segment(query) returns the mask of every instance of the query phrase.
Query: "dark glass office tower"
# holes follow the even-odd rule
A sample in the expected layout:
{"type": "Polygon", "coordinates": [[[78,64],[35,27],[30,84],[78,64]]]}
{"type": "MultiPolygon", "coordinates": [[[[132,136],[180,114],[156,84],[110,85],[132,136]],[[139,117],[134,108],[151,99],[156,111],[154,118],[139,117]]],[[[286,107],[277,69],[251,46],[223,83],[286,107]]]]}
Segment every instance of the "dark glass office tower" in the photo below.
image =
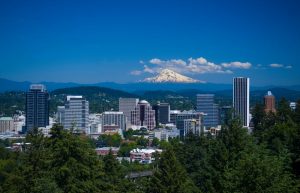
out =
{"type": "Polygon", "coordinates": [[[198,112],[202,112],[207,115],[204,116],[203,125],[209,128],[212,127],[217,127],[215,126],[219,125],[219,109],[218,104],[215,104],[214,101],[214,94],[197,94],[197,110],[198,112]]]}
{"type": "Polygon", "coordinates": [[[49,125],[49,95],[47,91],[45,86],[40,84],[34,84],[30,86],[30,90],[26,93],[26,107],[25,105],[26,111],[26,132],[27,132],[36,127],[45,127],[49,125]]]}
{"type": "Polygon", "coordinates": [[[156,125],[158,126],[160,124],[166,124],[170,122],[170,107],[169,103],[161,103],[159,102],[151,108],[154,110],[155,110],[155,115],[156,125]]]}

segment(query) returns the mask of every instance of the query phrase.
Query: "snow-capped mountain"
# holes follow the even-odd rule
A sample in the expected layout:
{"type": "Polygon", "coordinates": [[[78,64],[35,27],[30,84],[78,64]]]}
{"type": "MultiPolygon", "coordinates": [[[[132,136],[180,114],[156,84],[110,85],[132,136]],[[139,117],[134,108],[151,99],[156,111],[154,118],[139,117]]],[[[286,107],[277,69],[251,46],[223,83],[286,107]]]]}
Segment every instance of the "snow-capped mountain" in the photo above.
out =
{"type": "Polygon", "coordinates": [[[190,78],[190,77],[185,76],[173,71],[168,69],[165,69],[161,71],[157,76],[144,79],[143,83],[144,82],[157,83],[204,83],[206,82],[202,81],[190,78]]]}

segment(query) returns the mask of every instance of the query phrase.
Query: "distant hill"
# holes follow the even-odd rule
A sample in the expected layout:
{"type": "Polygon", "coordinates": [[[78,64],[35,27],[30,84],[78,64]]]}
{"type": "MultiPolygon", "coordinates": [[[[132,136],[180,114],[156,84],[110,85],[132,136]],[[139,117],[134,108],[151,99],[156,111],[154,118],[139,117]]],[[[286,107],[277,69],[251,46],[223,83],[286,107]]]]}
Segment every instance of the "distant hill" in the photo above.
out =
{"type": "Polygon", "coordinates": [[[51,95],[82,95],[88,98],[93,97],[91,96],[108,97],[118,98],[121,97],[136,97],[136,95],[126,92],[118,90],[108,88],[93,86],[78,86],[80,87],[75,87],[67,88],[57,89],[51,92],[51,95]]]}
{"type": "MultiPolygon", "coordinates": [[[[133,97],[148,100],[151,104],[155,104],[158,101],[163,102],[167,102],[171,105],[171,109],[186,110],[195,108],[196,104],[196,94],[209,93],[215,94],[216,103],[223,105],[232,105],[232,90],[230,89],[211,91],[196,89],[185,89],[173,91],[174,90],[141,90],[145,87],[141,87],[139,91],[131,93],[120,90],[95,86],[78,86],[69,88],[57,89],[50,92],[51,101],[50,106],[50,113],[56,112],[57,106],[63,105],[66,95],[82,95],[90,102],[90,112],[94,113],[97,112],[102,113],[100,112],[111,110],[118,111],[118,99],[121,97],[133,97]]],[[[0,115],[12,115],[17,110],[24,110],[25,102],[25,92],[22,91],[18,92],[14,91],[12,92],[8,92],[0,93],[0,115]]],[[[250,94],[250,100],[251,106],[258,102],[263,102],[263,98],[269,89],[275,95],[277,102],[283,97],[290,101],[297,101],[300,97],[300,91],[283,88],[273,88],[268,89],[252,90],[250,94]]]]}
{"type": "Polygon", "coordinates": [[[0,92],[11,91],[24,91],[28,90],[29,87],[31,83],[26,81],[27,82],[18,82],[5,79],[0,78],[0,92]]]}
{"type": "MultiPolygon", "coordinates": [[[[214,92],[228,90],[232,89],[232,85],[230,84],[201,83],[152,83],[139,82],[131,83],[124,83],[104,82],[92,84],[83,84],[68,82],[70,83],[46,82],[40,82],[46,86],[48,91],[53,91],[57,89],[74,87],[85,86],[91,86],[104,87],[113,89],[120,90],[131,93],[140,93],[146,91],[150,91],[165,90],[177,92],[186,91],[190,91],[195,90],[203,92],[214,92]]],[[[25,82],[18,82],[0,78],[0,92],[15,91],[27,91],[32,83],[27,81],[25,82]]],[[[258,90],[262,90],[264,91],[269,89],[278,88],[278,86],[264,86],[262,87],[251,87],[251,91],[258,90]]],[[[292,86],[280,86],[280,88],[284,88],[290,90],[300,91],[300,85],[294,85],[292,86]]]]}
{"type": "Polygon", "coordinates": [[[64,104],[65,97],[68,95],[81,95],[85,97],[89,102],[90,106],[90,111],[93,112],[100,112],[112,110],[118,111],[118,99],[121,97],[138,97],[136,95],[122,91],[113,89],[94,86],[79,86],[81,87],[76,87],[60,89],[55,90],[51,92],[50,93],[52,101],[51,104],[51,109],[52,111],[56,111],[56,107],[64,104]]]}

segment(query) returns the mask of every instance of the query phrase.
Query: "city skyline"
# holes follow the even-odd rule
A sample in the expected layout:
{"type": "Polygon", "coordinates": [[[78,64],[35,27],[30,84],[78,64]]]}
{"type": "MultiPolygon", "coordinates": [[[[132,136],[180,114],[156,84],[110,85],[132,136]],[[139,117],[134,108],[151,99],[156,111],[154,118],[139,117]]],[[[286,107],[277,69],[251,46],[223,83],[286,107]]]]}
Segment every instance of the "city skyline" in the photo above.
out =
{"type": "Polygon", "coordinates": [[[230,84],[233,77],[241,76],[250,77],[253,85],[261,86],[268,85],[294,85],[300,83],[299,71],[300,53],[300,27],[299,23],[300,13],[296,10],[299,6],[299,1],[242,1],[211,2],[203,1],[138,1],[124,2],[120,1],[104,2],[93,1],[85,2],[81,1],[43,2],[38,1],[14,2],[5,1],[0,3],[0,24],[2,28],[0,32],[0,65],[1,69],[0,78],[18,81],[26,81],[39,82],[43,81],[58,82],[92,83],[101,82],[136,82],[145,78],[154,76],[163,69],[170,69],[184,75],[211,83],[226,83],[230,84]]]}

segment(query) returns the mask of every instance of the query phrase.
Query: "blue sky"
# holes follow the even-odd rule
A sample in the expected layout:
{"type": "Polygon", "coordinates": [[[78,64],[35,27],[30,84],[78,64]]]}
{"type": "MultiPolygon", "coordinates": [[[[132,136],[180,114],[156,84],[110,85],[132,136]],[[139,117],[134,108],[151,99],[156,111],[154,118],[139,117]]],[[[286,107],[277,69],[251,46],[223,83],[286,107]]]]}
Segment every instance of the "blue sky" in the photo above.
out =
{"type": "Polygon", "coordinates": [[[0,77],[20,81],[45,81],[91,83],[108,81],[115,82],[132,82],[156,75],[162,68],[169,68],[188,76],[209,82],[218,83],[230,83],[233,76],[249,76],[253,85],[291,85],[300,83],[300,1],[282,0],[253,0],[227,1],[217,0],[203,1],[199,0],[165,1],[160,0],[96,1],[73,1],[13,0],[11,1],[0,1],[0,77]]]}

